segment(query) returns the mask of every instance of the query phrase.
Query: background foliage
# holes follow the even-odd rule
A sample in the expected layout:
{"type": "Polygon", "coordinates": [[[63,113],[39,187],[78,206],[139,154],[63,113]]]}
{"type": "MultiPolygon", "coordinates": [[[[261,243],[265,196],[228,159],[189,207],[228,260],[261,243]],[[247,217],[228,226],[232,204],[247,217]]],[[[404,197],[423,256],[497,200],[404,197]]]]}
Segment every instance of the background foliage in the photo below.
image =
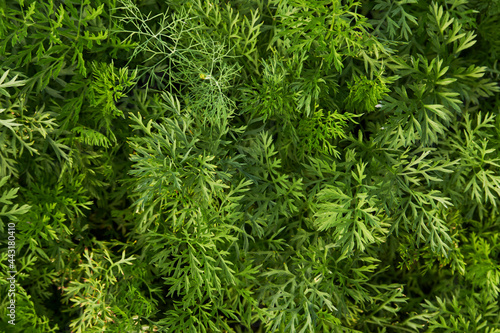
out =
{"type": "Polygon", "coordinates": [[[264,0],[240,1],[24,0],[0,1],[0,135],[1,331],[13,332],[500,332],[500,242],[499,238],[500,168],[499,92],[500,4],[499,0],[380,0],[372,1],[264,0]],[[7,224],[16,223],[17,304],[15,328],[7,323],[7,224]]]}

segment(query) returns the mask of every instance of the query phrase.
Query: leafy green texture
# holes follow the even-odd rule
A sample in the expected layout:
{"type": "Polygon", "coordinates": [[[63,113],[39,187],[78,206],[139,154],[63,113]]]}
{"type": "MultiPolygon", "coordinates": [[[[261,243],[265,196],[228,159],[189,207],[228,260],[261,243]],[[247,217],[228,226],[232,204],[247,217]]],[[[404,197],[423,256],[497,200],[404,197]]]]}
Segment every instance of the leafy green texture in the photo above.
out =
{"type": "Polygon", "coordinates": [[[299,332],[500,332],[499,298],[500,288],[500,156],[499,80],[500,4],[499,0],[409,0],[343,1],[293,0],[167,1],[97,0],[69,1],[0,0],[0,326],[0,332],[185,332],[190,333],[299,332]],[[7,309],[11,265],[16,265],[16,325],[8,324],[7,309]],[[15,236],[15,257],[9,250],[15,236]]]}

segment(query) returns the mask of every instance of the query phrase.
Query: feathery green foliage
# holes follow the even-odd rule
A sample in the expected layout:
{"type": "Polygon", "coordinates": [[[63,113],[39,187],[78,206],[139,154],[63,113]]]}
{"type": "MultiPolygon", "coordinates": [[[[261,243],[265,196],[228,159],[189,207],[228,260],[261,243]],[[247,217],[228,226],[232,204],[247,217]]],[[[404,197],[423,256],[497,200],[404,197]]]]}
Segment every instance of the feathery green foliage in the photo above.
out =
{"type": "Polygon", "coordinates": [[[500,332],[499,298],[500,272],[500,181],[499,18],[499,0],[446,0],[422,1],[212,0],[164,1],[100,0],[64,1],[0,1],[0,332],[181,332],[194,333],[299,332],[500,332]],[[15,274],[16,325],[7,317],[12,270],[15,274]]]}

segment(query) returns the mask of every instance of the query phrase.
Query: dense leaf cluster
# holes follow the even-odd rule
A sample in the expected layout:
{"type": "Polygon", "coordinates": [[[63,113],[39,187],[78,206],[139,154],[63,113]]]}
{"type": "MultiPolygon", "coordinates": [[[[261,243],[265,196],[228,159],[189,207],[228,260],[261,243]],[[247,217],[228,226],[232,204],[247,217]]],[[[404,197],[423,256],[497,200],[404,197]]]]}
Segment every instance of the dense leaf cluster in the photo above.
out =
{"type": "Polygon", "coordinates": [[[99,0],[0,0],[0,329],[4,332],[381,332],[500,332],[500,236],[500,117],[498,56],[500,52],[500,0],[267,0],[171,0],[167,1],[99,0]],[[8,324],[7,312],[10,264],[16,262],[16,326],[8,324]],[[10,222],[15,224],[16,260],[7,249],[10,222]]]}

